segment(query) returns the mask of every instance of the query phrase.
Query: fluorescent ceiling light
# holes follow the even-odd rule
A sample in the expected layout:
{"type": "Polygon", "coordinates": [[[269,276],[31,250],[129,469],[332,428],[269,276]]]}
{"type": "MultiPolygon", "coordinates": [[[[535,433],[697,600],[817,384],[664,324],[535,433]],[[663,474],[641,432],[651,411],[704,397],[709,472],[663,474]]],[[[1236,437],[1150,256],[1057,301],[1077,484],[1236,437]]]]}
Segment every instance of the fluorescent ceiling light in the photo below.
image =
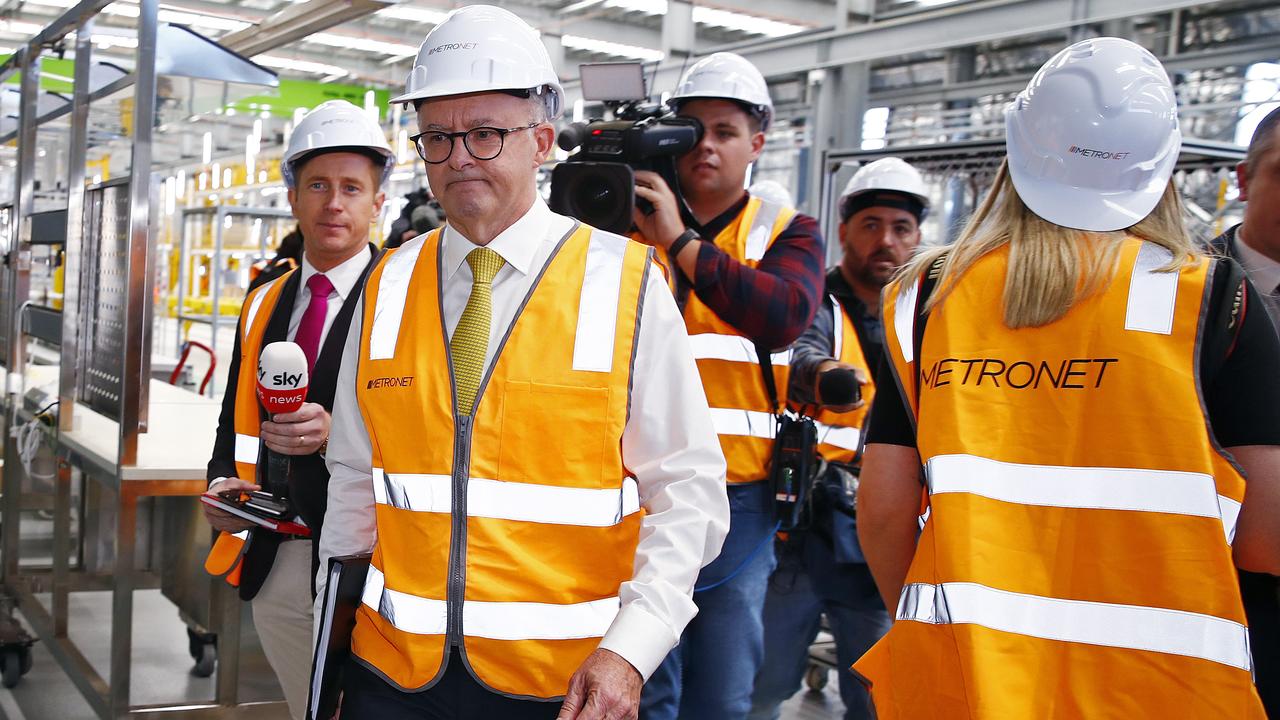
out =
{"type": "Polygon", "coordinates": [[[633,12],[639,12],[650,15],[663,15],[667,13],[668,9],[668,5],[667,0],[607,0],[603,3],[605,8],[615,8],[633,12]]]}
{"type": "MultiPolygon", "coordinates": [[[[774,37],[792,34],[807,29],[806,26],[784,22],[754,15],[697,5],[692,8],[692,18],[695,24],[729,29],[746,33],[774,37]]],[[[652,16],[665,15],[668,11],[668,0],[604,0],[603,7],[618,9],[629,12],[637,12],[652,16]]],[[[936,2],[948,2],[952,0],[932,0],[936,2]]],[[[575,7],[585,5],[579,2],[575,7]]]]}
{"type": "Polygon", "coordinates": [[[0,20],[0,31],[6,31],[12,33],[30,36],[34,36],[43,30],[43,26],[37,24],[13,20],[0,20]]]}
{"type": "Polygon", "coordinates": [[[254,57],[253,61],[263,66],[309,73],[327,76],[342,77],[348,75],[348,71],[339,67],[322,63],[273,56],[261,54],[254,57]]]}
{"type": "Polygon", "coordinates": [[[773,37],[778,37],[792,34],[805,30],[805,26],[788,23],[751,15],[695,5],[692,10],[692,17],[696,24],[725,28],[742,32],[773,37]]]}
{"type": "Polygon", "coordinates": [[[449,13],[445,11],[432,10],[405,5],[396,5],[377,11],[376,16],[434,25],[440,24],[449,13]]]}
{"type": "Polygon", "coordinates": [[[660,51],[643,47],[566,34],[560,39],[563,47],[571,49],[647,61],[661,61],[666,55],[660,51]]]}
{"type": "Polygon", "coordinates": [[[338,48],[345,48],[386,55],[405,57],[416,55],[418,51],[417,47],[396,43],[391,43],[365,38],[321,32],[312,34],[300,39],[304,42],[323,45],[338,48]]]}

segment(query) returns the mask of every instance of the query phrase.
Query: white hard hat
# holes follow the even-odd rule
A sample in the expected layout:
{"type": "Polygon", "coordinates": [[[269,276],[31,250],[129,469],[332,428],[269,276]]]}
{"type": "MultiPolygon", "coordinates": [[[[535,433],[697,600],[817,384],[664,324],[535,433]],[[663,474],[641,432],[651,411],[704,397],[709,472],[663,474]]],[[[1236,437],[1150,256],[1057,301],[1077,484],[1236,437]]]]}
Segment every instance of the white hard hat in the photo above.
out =
{"type": "Polygon", "coordinates": [[[897,157],[886,157],[864,165],[851,177],[839,199],[841,206],[850,199],[874,191],[887,191],[910,196],[918,200],[926,210],[929,206],[928,190],[920,173],[911,165],[897,157]]]}
{"type": "Polygon", "coordinates": [[[297,160],[316,151],[327,149],[337,150],[343,148],[368,149],[384,157],[381,182],[386,181],[395,164],[395,157],[379,125],[362,109],[344,100],[331,100],[323,103],[312,110],[300,121],[291,134],[288,146],[281,163],[281,172],[288,187],[295,187],[294,167],[297,160]]]}
{"type": "Polygon", "coordinates": [[[773,180],[761,180],[751,185],[748,189],[749,194],[779,205],[790,207],[794,204],[791,194],[781,183],[773,180]]]}
{"type": "Polygon", "coordinates": [[[1061,226],[1096,232],[1119,230],[1136,224],[1153,210],[1170,180],[1181,146],[1175,91],[1163,67],[1149,51],[1126,39],[1103,37],[1077,42],[1058,53],[1035,74],[1027,86],[1005,110],[1008,163],[1011,179],[1021,199],[1036,215],[1061,226]]]}
{"type": "Polygon", "coordinates": [[[543,96],[549,119],[555,120],[562,113],[564,93],[545,46],[534,29],[516,15],[504,9],[488,5],[472,5],[456,9],[428,33],[421,45],[412,70],[406,81],[405,92],[390,101],[396,103],[484,91],[527,90],[543,96]]]}
{"type": "Polygon", "coordinates": [[[733,100],[747,105],[761,120],[761,130],[767,130],[773,115],[773,107],[764,77],[754,65],[739,55],[728,52],[717,52],[699,61],[686,70],[669,102],[677,106],[681,101],[698,98],[712,98],[733,100]]]}

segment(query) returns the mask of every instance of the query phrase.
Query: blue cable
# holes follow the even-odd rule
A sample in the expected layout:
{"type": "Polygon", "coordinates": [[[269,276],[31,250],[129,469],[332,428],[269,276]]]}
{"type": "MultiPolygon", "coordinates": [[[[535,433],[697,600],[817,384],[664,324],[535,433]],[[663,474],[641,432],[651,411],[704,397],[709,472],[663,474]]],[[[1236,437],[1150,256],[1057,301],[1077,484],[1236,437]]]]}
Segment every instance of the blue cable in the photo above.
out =
{"type": "Polygon", "coordinates": [[[776,534],[780,530],[781,523],[779,520],[772,530],[768,533],[764,539],[729,575],[709,585],[700,587],[695,586],[693,593],[708,591],[724,584],[737,577],[765,546],[771,546],[776,534]]]}

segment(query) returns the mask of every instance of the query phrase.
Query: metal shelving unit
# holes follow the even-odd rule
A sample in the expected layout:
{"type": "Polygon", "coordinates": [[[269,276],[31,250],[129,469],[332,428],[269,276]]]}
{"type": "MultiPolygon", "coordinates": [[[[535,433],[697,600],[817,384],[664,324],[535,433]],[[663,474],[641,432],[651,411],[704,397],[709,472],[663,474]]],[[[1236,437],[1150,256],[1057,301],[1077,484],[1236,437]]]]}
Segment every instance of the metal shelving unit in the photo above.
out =
{"type": "MultiPolygon", "coordinates": [[[[224,283],[225,259],[232,252],[256,253],[253,260],[268,258],[271,245],[268,240],[274,235],[277,241],[288,231],[279,226],[294,223],[292,213],[286,209],[231,206],[182,208],[180,221],[179,256],[174,313],[176,323],[174,348],[181,348],[184,337],[184,325],[189,322],[209,324],[211,332],[210,346],[216,354],[219,328],[237,325],[238,314],[225,315],[219,309],[226,287],[224,283]],[[191,277],[192,257],[201,253],[209,253],[209,292],[210,310],[208,314],[186,312],[186,305],[196,280],[191,277]],[[249,243],[229,249],[225,243],[227,231],[238,222],[250,223],[249,243]],[[196,247],[197,236],[202,236],[206,228],[212,233],[212,247],[196,247]],[[273,234],[268,223],[277,225],[273,234]]],[[[208,387],[209,396],[216,396],[216,379],[208,387]]]]}

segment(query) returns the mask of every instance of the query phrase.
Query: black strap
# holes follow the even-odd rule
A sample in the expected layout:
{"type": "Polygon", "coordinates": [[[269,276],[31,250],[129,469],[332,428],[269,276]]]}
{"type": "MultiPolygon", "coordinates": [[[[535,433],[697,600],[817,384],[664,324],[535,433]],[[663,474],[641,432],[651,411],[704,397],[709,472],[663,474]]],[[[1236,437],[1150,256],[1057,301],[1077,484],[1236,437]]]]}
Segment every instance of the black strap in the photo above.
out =
{"type": "Polygon", "coordinates": [[[765,386],[769,395],[770,405],[775,415],[782,415],[782,410],[779,401],[775,377],[772,371],[771,352],[756,342],[755,347],[765,386]]]}
{"type": "Polygon", "coordinates": [[[926,271],[920,282],[920,286],[916,299],[915,311],[916,317],[913,329],[913,357],[916,370],[914,387],[915,399],[915,406],[918,412],[920,398],[922,374],[921,369],[921,354],[923,337],[929,314],[924,308],[935,289],[938,283],[947,254],[943,253],[936,258],[926,271]]]}

